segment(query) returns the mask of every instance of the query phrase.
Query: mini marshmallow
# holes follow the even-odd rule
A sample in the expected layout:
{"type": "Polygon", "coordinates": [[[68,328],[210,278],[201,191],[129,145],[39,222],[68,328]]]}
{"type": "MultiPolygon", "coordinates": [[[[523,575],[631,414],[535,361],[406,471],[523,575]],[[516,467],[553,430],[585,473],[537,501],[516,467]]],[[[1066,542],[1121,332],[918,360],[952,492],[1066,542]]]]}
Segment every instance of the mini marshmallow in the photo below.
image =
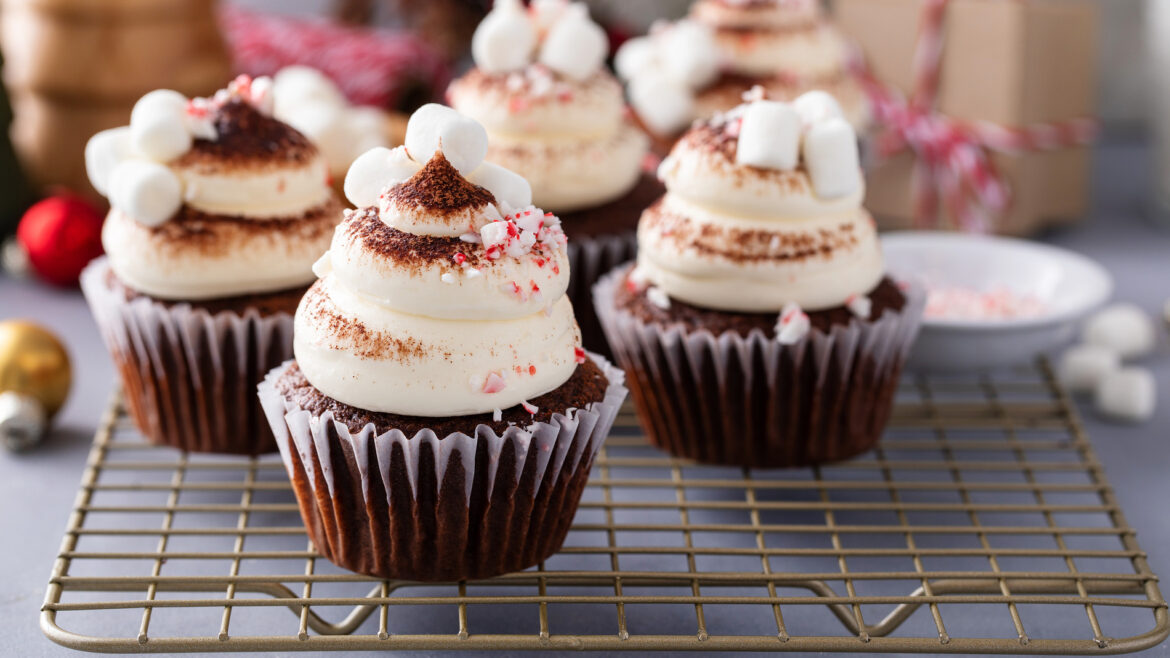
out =
{"type": "Polygon", "coordinates": [[[710,28],[696,21],[683,19],[661,34],[662,46],[661,62],[667,74],[693,89],[699,89],[714,81],[719,74],[720,54],[713,34],[710,28]]]}
{"type": "Polygon", "coordinates": [[[159,163],[140,160],[128,160],[118,165],[111,174],[109,181],[109,199],[112,206],[136,221],[147,226],[157,226],[172,218],[182,204],[182,185],[177,176],[167,167],[159,163]]]}
{"type": "Polygon", "coordinates": [[[814,124],[804,137],[803,150],[804,160],[817,196],[826,199],[845,197],[858,191],[861,186],[860,159],[856,135],[850,124],[842,118],[831,118],[814,124]]]}
{"type": "Polygon", "coordinates": [[[279,119],[287,121],[286,117],[294,115],[297,109],[306,105],[324,104],[339,108],[347,105],[345,97],[332,79],[316,69],[305,66],[289,66],[278,71],[273,80],[274,115],[279,119]]]}
{"type": "Polygon", "coordinates": [[[695,99],[690,89],[678,82],[663,76],[642,75],[632,80],[629,89],[630,102],[638,117],[651,132],[660,135],[671,135],[680,131],[690,124],[695,114],[695,99]]]}
{"type": "Polygon", "coordinates": [[[498,203],[502,205],[504,214],[508,214],[522,208],[532,205],[533,192],[529,183],[524,177],[496,164],[485,162],[468,175],[469,181],[487,189],[492,193],[498,203]]]}
{"type": "Polygon", "coordinates": [[[617,73],[624,80],[631,80],[642,72],[654,69],[660,64],[656,45],[650,37],[636,37],[628,40],[620,47],[615,55],[614,65],[617,73]]]}
{"type": "Polygon", "coordinates": [[[251,101],[256,109],[261,113],[268,116],[273,114],[275,105],[274,100],[274,83],[273,79],[267,76],[261,76],[252,80],[251,87],[251,101]]]}
{"type": "Polygon", "coordinates": [[[793,108],[800,117],[803,129],[807,130],[817,123],[833,118],[845,118],[839,102],[829,93],[819,90],[814,90],[805,93],[795,99],[792,103],[793,108]]]}
{"type": "Polygon", "coordinates": [[[539,32],[546,32],[562,17],[569,6],[568,0],[532,0],[529,5],[529,12],[539,32]]]}
{"type": "Polygon", "coordinates": [[[192,146],[193,138],[185,123],[184,114],[151,113],[140,116],[138,121],[131,121],[130,128],[131,143],[136,151],[142,155],[157,162],[168,162],[186,153],[192,146]]]}
{"type": "Polygon", "coordinates": [[[100,132],[90,138],[85,149],[85,159],[87,172],[90,182],[97,191],[104,196],[108,194],[108,184],[110,176],[116,166],[133,155],[133,149],[131,141],[129,127],[119,127],[100,132]]]}
{"type": "Polygon", "coordinates": [[[471,46],[473,59],[481,71],[494,74],[520,70],[529,64],[538,39],[536,27],[518,0],[498,0],[493,9],[480,23],[474,33],[471,46]]]}
{"type": "Polygon", "coordinates": [[[575,3],[569,7],[548,32],[540,49],[539,62],[551,69],[576,80],[584,80],[602,68],[609,49],[608,38],[604,30],[589,18],[586,6],[580,3],[575,3]]]}
{"type": "Polygon", "coordinates": [[[346,196],[355,207],[363,208],[377,205],[380,196],[385,189],[410,179],[421,169],[420,165],[409,157],[405,148],[400,146],[394,149],[380,147],[372,149],[357,158],[348,170],[343,187],[346,196]]]}
{"type": "Polygon", "coordinates": [[[745,111],[740,129],[736,157],[737,164],[780,170],[794,170],[799,160],[801,125],[799,116],[789,104],[775,101],[758,101],[749,105],[745,111]]]}
{"type": "Polygon", "coordinates": [[[182,116],[186,108],[188,101],[187,97],[176,91],[165,89],[159,89],[148,93],[141,97],[135,104],[132,110],[130,120],[131,125],[137,122],[142,122],[149,116],[163,115],[168,116],[182,116]]]}
{"type": "Polygon", "coordinates": [[[1120,368],[1120,359],[1117,353],[1106,347],[1095,345],[1078,345],[1066,351],[1062,357],[1057,370],[1058,379],[1063,386],[1072,392],[1094,392],[1106,375],[1120,368]]]}
{"type": "Polygon", "coordinates": [[[488,136],[482,125],[446,106],[432,103],[421,107],[410,117],[406,130],[405,143],[409,156],[420,164],[426,163],[440,147],[448,162],[464,175],[474,170],[483,162],[488,146],[488,136]]]}
{"type": "Polygon", "coordinates": [[[1143,309],[1132,303],[1118,303],[1101,310],[1088,319],[1083,330],[1083,338],[1086,343],[1107,347],[1115,351],[1124,359],[1130,359],[1148,354],[1153,351],[1156,341],[1156,334],[1153,322],[1143,309]]]}
{"type": "Polygon", "coordinates": [[[1123,421],[1134,422],[1146,421],[1153,417],[1156,407],[1156,384],[1153,375],[1144,368],[1129,367],[1111,371],[1097,385],[1095,401],[1097,410],[1105,416],[1123,421]]]}

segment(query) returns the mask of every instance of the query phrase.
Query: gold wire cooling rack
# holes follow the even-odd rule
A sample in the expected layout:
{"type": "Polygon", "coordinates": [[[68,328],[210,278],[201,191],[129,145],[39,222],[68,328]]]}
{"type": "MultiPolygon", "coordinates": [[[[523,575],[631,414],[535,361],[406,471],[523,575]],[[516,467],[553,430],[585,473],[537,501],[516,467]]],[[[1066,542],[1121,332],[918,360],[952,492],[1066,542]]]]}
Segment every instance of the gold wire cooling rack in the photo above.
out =
{"type": "Polygon", "coordinates": [[[1170,634],[1166,602],[1066,397],[1043,362],[1036,370],[978,378],[906,378],[881,448],[848,463],[806,470],[756,471],[700,466],[667,457],[646,444],[628,408],[598,459],[566,546],[538,568],[486,581],[437,585],[375,580],[340,570],[316,555],[306,537],[279,458],[248,459],[190,455],[148,445],[134,432],[117,395],[99,429],[46,595],[40,625],[54,642],[77,649],[112,652],[380,649],[497,649],[886,651],[944,653],[1123,653],[1155,646],[1170,634]]]}

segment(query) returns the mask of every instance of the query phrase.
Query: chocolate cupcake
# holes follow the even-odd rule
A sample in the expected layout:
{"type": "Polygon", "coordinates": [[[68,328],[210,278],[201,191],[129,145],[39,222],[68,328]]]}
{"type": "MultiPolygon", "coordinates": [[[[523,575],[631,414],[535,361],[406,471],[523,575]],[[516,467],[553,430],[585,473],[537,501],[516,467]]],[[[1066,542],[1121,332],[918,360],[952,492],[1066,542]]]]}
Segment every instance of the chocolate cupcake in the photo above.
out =
{"type": "Polygon", "coordinates": [[[825,18],[819,0],[699,0],[693,4],[688,18],[675,24],[662,26],[647,37],[629,40],[618,53],[618,71],[628,82],[632,108],[654,136],[657,145],[673,143],[675,137],[694,120],[729,110],[741,104],[745,92],[758,85],[763,87],[772,99],[791,101],[813,90],[825,92],[837,100],[851,124],[860,132],[868,122],[868,102],[860,85],[848,69],[849,44],[843,35],[825,18]]]}
{"type": "Polygon", "coordinates": [[[864,195],[855,134],[842,116],[802,113],[800,107],[766,100],[758,88],[753,101],[691,128],[659,170],[669,192],[645,212],[639,224],[639,262],[610,272],[594,289],[598,312],[618,360],[629,375],[634,400],[651,441],[675,454],[704,462],[759,467],[799,466],[844,459],[868,450],[879,438],[888,417],[901,369],[917,332],[924,304],[922,290],[887,279],[874,222],[861,205],[864,195]]]}
{"type": "Polygon", "coordinates": [[[357,160],[346,178],[346,192],[359,210],[347,211],[328,252],[315,267],[320,277],[297,308],[294,359],[271,372],[258,390],[290,475],[307,530],[321,554],[342,567],[381,578],[419,580],[484,578],[533,566],[561,547],[596,454],[625,396],[623,372],[583,350],[567,290],[569,269],[565,237],[555,216],[531,206],[531,191],[521,176],[483,160],[487,142],[483,127],[447,108],[431,104],[420,109],[409,121],[406,148],[373,150],[357,160]]]}
{"type": "Polygon", "coordinates": [[[241,77],[211,99],[188,99],[173,91],[150,92],[135,106],[129,126],[101,132],[90,140],[86,154],[88,171],[95,188],[110,198],[111,208],[101,235],[107,256],[93,262],[82,275],[82,287],[120,375],[129,412],[148,440],[190,451],[253,454],[276,450],[275,442],[252,391],[267,371],[291,356],[293,312],[313,278],[312,263],[327,249],[342,206],[329,187],[326,163],[314,145],[296,131],[270,116],[272,96],[269,80],[241,77]]]}
{"type": "Polygon", "coordinates": [[[577,309],[586,348],[598,351],[608,350],[591,305],[591,287],[600,275],[635,256],[634,228],[647,203],[662,194],[663,187],[646,167],[649,141],[627,116],[621,85],[604,66],[609,44],[603,29],[590,20],[585,3],[550,0],[534,3],[529,10],[515,0],[498,2],[478,28],[471,48],[477,66],[451,84],[447,96],[452,107],[483,124],[489,134],[488,160],[518,173],[532,184],[534,204],[558,214],[568,237],[573,274],[568,293],[577,309]]]}

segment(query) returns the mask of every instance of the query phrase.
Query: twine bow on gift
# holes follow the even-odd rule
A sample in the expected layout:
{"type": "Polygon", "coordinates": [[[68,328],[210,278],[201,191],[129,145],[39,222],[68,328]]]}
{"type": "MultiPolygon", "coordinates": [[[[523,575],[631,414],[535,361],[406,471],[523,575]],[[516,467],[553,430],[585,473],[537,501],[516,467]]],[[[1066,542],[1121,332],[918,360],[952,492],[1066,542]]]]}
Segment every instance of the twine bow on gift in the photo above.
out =
{"type": "Polygon", "coordinates": [[[875,155],[882,160],[909,150],[916,156],[912,190],[915,222],[925,226],[936,224],[942,205],[962,229],[974,232],[985,232],[992,228],[995,218],[1011,207],[1012,189],[991,161],[990,152],[1014,154],[1067,148],[1091,143],[1097,134],[1097,121],[1091,117],[1017,127],[1008,127],[984,121],[964,121],[944,115],[936,108],[945,37],[944,20],[949,0],[927,0],[923,9],[914,59],[914,88],[909,100],[901,92],[878,81],[859,52],[852,56],[850,66],[870,100],[873,118],[881,128],[874,141],[875,155]]]}

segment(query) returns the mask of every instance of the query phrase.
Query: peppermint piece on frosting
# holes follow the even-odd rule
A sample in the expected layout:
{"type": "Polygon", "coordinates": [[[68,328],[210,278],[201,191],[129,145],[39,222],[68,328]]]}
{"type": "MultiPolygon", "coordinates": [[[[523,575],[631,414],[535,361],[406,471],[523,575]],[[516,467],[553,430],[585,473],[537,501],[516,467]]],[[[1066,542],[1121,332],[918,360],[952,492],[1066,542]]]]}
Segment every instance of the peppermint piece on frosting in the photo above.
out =
{"type": "Polygon", "coordinates": [[[362,208],[376,205],[381,194],[390,187],[408,180],[421,170],[422,166],[410,158],[405,147],[400,146],[394,149],[379,147],[370,150],[357,158],[349,168],[344,183],[345,196],[357,207],[362,208]]]}
{"type": "Polygon", "coordinates": [[[804,339],[811,329],[811,321],[798,304],[790,302],[782,310],[775,328],[777,339],[782,345],[793,345],[804,339]]]}
{"type": "Polygon", "coordinates": [[[472,38],[472,55],[477,67],[488,73],[498,74],[522,69],[530,63],[538,38],[536,27],[519,0],[497,0],[491,12],[481,21],[472,38]]]}
{"type": "Polygon", "coordinates": [[[804,138],[803,153],[805,164],[817,195],[825,199],[841,198],[856,193],[861,187],[860,159],[856,135],[851,125],[844,118],[834,117],[815,124],[809,128],[804,138]]]}
{"type": "Polygon", "coordinates": [[[574,3],[567,8],[549,30],[540,49],[539,61],[549,68],[575,80],[583,80],[602,68],[609,49],[608,39],[603,29],[589,18],[587,7],[581,3],[574,3]]]}
{"type": "Polygon", "coordinates": [[[506,382],[500,373],[492,371],[488,374],[483,383],[482,392],[486,394],[492,394],[500,392],[506,388],[506,382]]]}
{"type": "Polygon", "coordinates": [[[420,108],[409,118],[405,138],[405,145],[410,158],[419,163],[425,163],[440,149],[448,161],[462,174],[466,175],[475,170],[484,160],[487,153],[488,139],[485,129],[477,122],[446,106],[430,103],[420,108]]]}
{"type": "Polygon", "coordinates": [[[852,294],[846,300],[845,305],[850,312],[857,317],[861,319],[868,319],[872,311],[872,300],[868,297],[864,295],[852,294]]]}
{"type": "Polygon", "coordinates": [[[652,286],[646,289],[646,297],[649,302],[660,309],[667,310],[671,307],[671,301],[669,295],[661,288],[656,286],[652,286]]]}
{"type": "Polygon", "coordinates": [[[789,104],[775,101],[760,100],[747,106],[740,124],[736,158],[737,164],[781,170],[794,170],[799,160],[801,132],[801,123],[799,115],[789,104]]]}
{"type": "Polygon", "coordinates": [[[182,184],[176,175],[164,165],[144,160],[129,160],[119,164],[110,175],[108,188],[111,205],[122,213],[147,226],[156,226],[168,220],[178,211],[183,201],[182,184]]]}

